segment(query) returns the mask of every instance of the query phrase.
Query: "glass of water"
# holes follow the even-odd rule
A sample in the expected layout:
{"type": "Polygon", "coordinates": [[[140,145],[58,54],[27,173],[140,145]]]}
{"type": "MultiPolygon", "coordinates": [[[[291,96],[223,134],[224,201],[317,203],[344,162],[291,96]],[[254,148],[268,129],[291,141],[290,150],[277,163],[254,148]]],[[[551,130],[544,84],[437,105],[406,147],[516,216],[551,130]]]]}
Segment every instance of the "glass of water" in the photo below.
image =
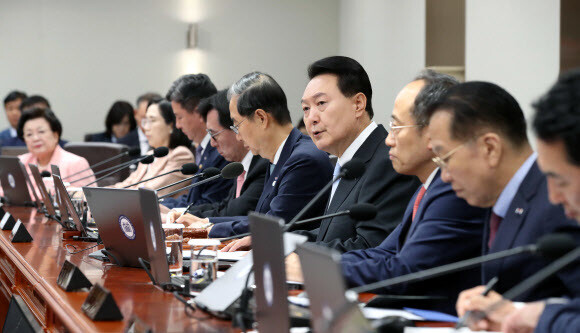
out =
{"type": "Polygon", "coordinates": [[[191,246],[190,285],[193,291],[198,291],[203,289],[217,279],[218,261],[218,247],[221,242],[217,239],[191,239],[188,244],[191,246]]]}
{"type": "Polygon", "coordinates": [[[166,250],[168,255],[169,272],[173,275],[180,276],[183,274],[183,233],[184,225],[172,223],[173,224],[164,224],[162,225],[165,235],[166,250]]]}

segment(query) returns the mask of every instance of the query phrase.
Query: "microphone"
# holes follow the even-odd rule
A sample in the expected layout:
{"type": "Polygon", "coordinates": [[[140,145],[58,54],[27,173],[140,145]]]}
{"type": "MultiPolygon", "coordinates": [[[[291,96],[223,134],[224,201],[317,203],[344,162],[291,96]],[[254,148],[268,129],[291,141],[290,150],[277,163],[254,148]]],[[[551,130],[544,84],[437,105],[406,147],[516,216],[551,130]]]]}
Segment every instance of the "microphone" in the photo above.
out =
{"type": "MultiPolygon", "coordinates": [[[[195,187],[199,186],[208,182],[216,179],[222,177],[226,179],[232,179],[237,177],[244,171],[242,163],[236,162],[232,162],[227,165],[223,168],[219,174],[214,175],[210,177],[200,181],[189,185],[164,195],[158,198],[161,200],[174,195],[184,190],[195,187]]],[[[207,168],[204,173],[206,173],[211,168],[207,168]]],[[[188,207],[192,206],[190,204],[188,207]]]]}
{"type": "Polygon", "coordinates": [[[200,177],[204,179],[220,174],[220,170],[214,167],[210,167],[206,169],[201,173],[199,173],[193,176],[170,184],[156,189],[157,193],[158,192],[162,190],[194,179],[200,177]]]}
{"type": "Polygon", "coordinates": [[[341,167],[340,173],[335,177],[316,194],[311,200],[288,224],[288,229],[291,227],[310,210],[312,206],[320,200],[320,199],[332,186],[336,181],[342,178],[349,179],[354,179],[359,177],[363,174],[365,170],[365,166],[363,162],[359,159],[352,159],[341,167]]]}
{"type": "Polygon", "coordinates": [[[527,253],[538,254],[551,259],[559,257],[577,247],[574,238],[567,234],[559,233],[553,233],[541,237],[536,243],[522,246],[474,258],[468,259],[453,263],[400,276],[381,281],[376,282],[350,289],[350,291],[358,293],[369,292],[374,290],[392,286],[398,284],[414,282],[436,277],[463,270],[479,265],[483,263],[511,256],[527,253]]]}
{"type": "Polygon", "coordinates": [[[145,160],[144,164],[148,164],[148,161],[152,162],[148,156],[159,157],[164,157],[169,153],[169,149],[166,147],[159,147],[154,150],[152,155],[145,155],[119,165],[104,169],[94,173],[93,175],[89,175],[69,182],[71,184],[90,177],[114,170],[115,171],[109,174],[111,175],[135,163],[143,162],[145,160]]]}
{"type": "MultiPolygon", "coordinates": [[[[155,149],[153,154],[144,156],[137,159],[138,160],[143,164],[150,164],[154,161],[155,157],[163,157],[167,155],[168,151],[167,147],[160,147],[155,149]]],[[[125,168],[129,166],[129,164],[126,165],[118,168],[118,169],[111,172],[101,177],[90,183],[85,185],[85,187],[93,184],[108,177],[121,171],[125,168]]],[[[75,182],[78,181],[77,179],[75,182]]],[[[83,177],[86,178],[88,177],[83,177]]]]}
{"type": "Polygon", "coordinates": [[[176,169],[165,173],[154,176],[144,180],[142,180],[133,184],[128,185],[122,188],[127,188],[146,182],[166,175],[177,172],[181,172],[182,174],[187,175],[195,174],[198,170],[198,166],[194,163],[188,163],[183,165],[180,169],[176,169]]]}
{"type": "Polygon", "coordinates": [[[42,171],[40,174],[42,178],[48,178],[52,176],[50,172],[45,170],[46,171],[42,171]]]}
{"type": "MultiPolygon", "coordinates": [[[[330,214],[324,215],[295,222],[291,227],[290,224],[286,225],[282,228],[282,232],[286,232],[293,226],[304,224],[316,221],[334,217],[339,216],[348,215],[354,220],[359,221],[363,221],[370,220],[376,217],[378,213],[376,206],[368,203],[357,203],[359,204],[354,204],[347,210],[330,214]]],[[[251,232],[242,234],[231,236],[223,238],[219,238],[220,241],[225,241],[233,239],[240,238],[251,235],[251,232]]]]}
{"type": "Polygon", "coordinates": [[[63,181],[74,176],[94,168],[119,158],[126,156],[130,156],[138,154],[140,152],[140,148],[138,147],[131,147],[126,151],[124,152],[104,160],[92,165],[87,168],[72,174],[62,179],[63,181]]]}

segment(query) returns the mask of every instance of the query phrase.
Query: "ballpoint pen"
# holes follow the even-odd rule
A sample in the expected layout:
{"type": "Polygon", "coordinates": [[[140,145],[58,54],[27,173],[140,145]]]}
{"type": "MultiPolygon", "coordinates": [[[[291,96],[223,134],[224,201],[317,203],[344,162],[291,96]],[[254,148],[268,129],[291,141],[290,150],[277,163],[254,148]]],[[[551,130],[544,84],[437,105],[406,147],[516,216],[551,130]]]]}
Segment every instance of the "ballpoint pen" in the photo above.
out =
{"type": "MultiPolygon", "coordinates": [[[[478,318],[481,319],[485,317],[485,313],[481,311],[476,311],[474,312],[470,311],[466,311],[464,315],[459,319],[454,329],[458,329],[464,326],[469,318],[472,314],[479,313],[478,318]]],[[[488,294],[493,288],[497,283],[499,279],[496,275],[495,277],[490,280],[486,285],[481,295],[483,296],[487,296],[488,294]]]]}

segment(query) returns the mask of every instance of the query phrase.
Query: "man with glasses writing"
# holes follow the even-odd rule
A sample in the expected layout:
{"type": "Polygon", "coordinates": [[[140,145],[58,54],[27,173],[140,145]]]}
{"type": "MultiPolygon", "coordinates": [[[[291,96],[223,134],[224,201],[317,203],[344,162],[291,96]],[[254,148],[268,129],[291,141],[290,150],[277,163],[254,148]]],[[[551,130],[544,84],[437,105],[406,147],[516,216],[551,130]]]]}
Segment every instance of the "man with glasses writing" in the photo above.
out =
{"type": "Polygon", "coordinates": [[[204,204],[191,207],[182,217],[180,212],[173,210],[168,214],[168,221],[187,224],[188,225],[196,222],[209,223],[208,217],[221,216],[230,216],[247,215],[249,211],[255,210],[256,205],[262,193],[268,161],[258,155],[253,155],[241,140],[237,140],[237,127],[233,127],[233,123],[230,117],[227,90],[223,90],[214,95],[201,101],[198,108],[206,124],[206,129],[211,138],[210,143],[228,162],[241,162],[245,171],[237,178],[235,183],[228,195],[223,201],[209,204],[204,204]]]}
{"type": "MultiPolygon", "coordinates": [[[[533,244],[542,236],[561,228],[578,228],[574,221],[567,219],[561,206],[555,206],[549,203],[546,178],[537,166],[536,157],[528,141],[524,115],[517,101],[507,92],[495,84],[484,82],[468,82],[453,87],[439,103],[430,109],[429,133],[433,152],[440,157],[436,159],[441,169],[441,179],[451,184],[457,195],[476,207],[488,208],[482,247],[484,254],[493,253],[523,245],[533,244]]],[[[486,284],[494,277],[500,278],[493,290],[502,293],[549,264],[545,259],[529,254],[524,254],[482,264],[482,283],[486,284]]],[[[517,297],[514,301],[531,301],[553,297],[578,294],[579,285],[576,277],[564,271],[517,297]]],[[[459,298],[457,308],[459,315],[463,314],[471,298],[481,294],[483,288],[479,287],[463,292],[459,298]]]]}
{"type": "MultiPolygon", "coordinates": [[[[207,132],[204,120],[198,108],[200,101],[217,93],[217,89],[206,74],[188,74],[180,77],[173,83],[166,95],[166,99],[170,101],[176,118],[176,127],[182,130],[197,146],[195,150],[195,162],[199,167],[199,173],[210,167],[221,169],[228,163],[210,143],[211,137],[207,132]]],[[[233,184],[231,179],[218,179],[199,186],[191,188],[188,193],[183,195],[176,199],[167,197],[162,203],[161,212],[167,214],[168,208],[185,207],[192,203],[197,205],[222,201],[227,195],[233,184]]],[[[199,181],[198,177],[193,182],[199,181]]]]}

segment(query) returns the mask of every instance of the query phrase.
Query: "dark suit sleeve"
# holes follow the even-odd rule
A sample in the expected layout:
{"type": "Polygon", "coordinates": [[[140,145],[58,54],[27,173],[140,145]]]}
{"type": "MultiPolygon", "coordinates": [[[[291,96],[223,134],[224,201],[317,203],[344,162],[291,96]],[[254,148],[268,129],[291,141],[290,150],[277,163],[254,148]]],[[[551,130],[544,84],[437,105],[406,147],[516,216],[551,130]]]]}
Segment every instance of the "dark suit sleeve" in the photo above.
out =
{"type": "MultiPolygon", "coordinates": [[[[415,272],[464,259],[470,250],[473,256],[477,255],[481,241],[483,209],[469,207],[465,201],[458,199],[451,190],[432,200],[425,211],[423,217],[412,234],[397,253],[393,255],[393,247],[396,243],[395,234],[387,239],[384,254],[377,250],[366,251],[366,259],[352,261],[350,253],[345,255],[346,260],[342,267],[344,276],[350,286],[362,285],[415,272]]],[[[398,285],[387,292],[400,294],[407,292],[407,285],[398,285]]],[[[365,258],[364,256],[354,254],[356,257],[365,258]]]]}
{"type": "Polygon", "coordinates": [[[551,304],[546,306],[540,318],[537,326],[534,332],[543,333],[575,332],[580,332],[580,298],[576,298],[567,304],[551,304]]]}
{"type": "Polygon", "coordinates": [[[407,205],[420,184],[419,180],[413,176],[404,176],[395,172],[387,156],[374,160],[378,162],[367,167],[366,174],[359,195],[356,202],[361,203],[371,203],[377,207],[378,213],[374,220],[366,221],[354,221],[350,219],[345,219],[339,223],[354,223],[356,235],[345,240],[341,239],[325,240],[317,242],[319,245],[332,248],[342,253],[353,250],[374,247],[380,244],[395,228],[402,220],[407,205]]]}
{"type": "MultiPolygon", "coordinates": [[[[295,154],[292,158],[288,160],[284,166],[283,176],[279,178],[280,183],[275,197],[271,200],[269,208],[266,214],[283,218],[286,222],[290,221],[318,192],[332,178],[332,170],[326,154],[295,154]]],[[[223,237],[223,235],[231,235],[249,232],[249,227],[247,217],[230,222],[215,224],[210,233],[210,237],[223,237]]],[[[312,210],[311,215],[321,214],[322,204],[312,210]]],[[[270,183],[263,186],[272,186],[270,183]]],[[[210,221],[214,222],[210,217],[210,221]]]]}

